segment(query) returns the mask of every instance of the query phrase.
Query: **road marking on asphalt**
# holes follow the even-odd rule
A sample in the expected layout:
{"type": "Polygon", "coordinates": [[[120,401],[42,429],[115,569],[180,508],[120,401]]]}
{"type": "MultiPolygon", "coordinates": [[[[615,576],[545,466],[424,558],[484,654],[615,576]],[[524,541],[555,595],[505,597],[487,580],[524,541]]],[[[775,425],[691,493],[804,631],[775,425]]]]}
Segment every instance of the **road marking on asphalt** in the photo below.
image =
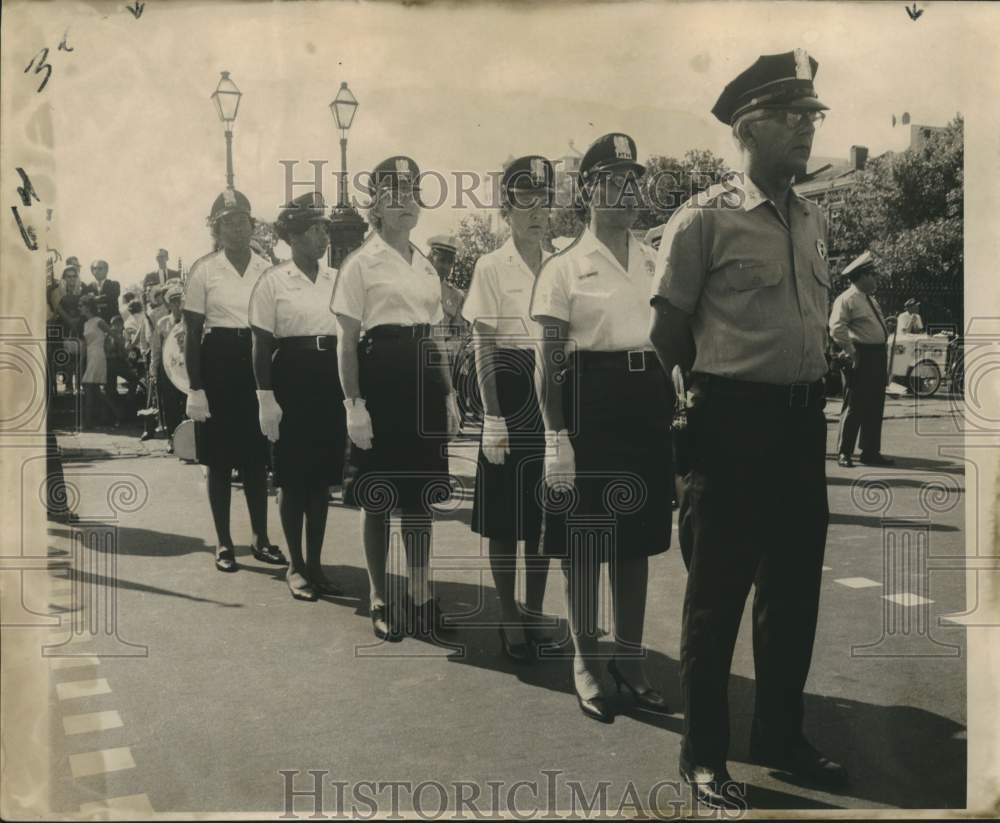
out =
{"type": "Polygon", "coordinates": [[[881,583],[862,577],[852,577],[850,578],[846,578],[836,579],[835,582],[850,588],[857,589],[872,587],[877,587],[882,585],[881,583]]]}
{"type": "Polygon", "coordinates": [[[129,747],[119,747],[105,750],[70,755],[69,759],[72,774],[74,778],[90,776],[135,768],[136,765],[129,747]]]}
{"type": "Polygon", "coordinates": [[[64,700],[110,693],[111,689],[106,678],[99,678],[86,680],[65,682],[56,684],[56,691],[59,700],[64,700]]]}
{"type": "Polygon", "coordinates": [[[50,665],[53,670],[61,670],[84,667],[91,667],[99,665],[99,658],[91,656],[87,657],[77,657],[53,658],[50,665]]]}
{"type": "Polygon", "coordinates": [[[80,812],[92,818],[97,815],[96,819],[135,819],[152,816],[154,811],[147,794],[137,794],[112,798],[103,801],[85,803],[80,806],[80,812]]]}
{"type": "Polygon", "coordinates": [[[885,595],[883,598],[895,604],[909,607],[930,604],[934,601],[909,592],[904,592],[891,595],[885,595]]]}
{"type": "Polygon", "coordinates": [[[62,719],[64,731],[67,736],[123,727],[123,722],[118,710],[105,711],[64,716],[62,719]]]}

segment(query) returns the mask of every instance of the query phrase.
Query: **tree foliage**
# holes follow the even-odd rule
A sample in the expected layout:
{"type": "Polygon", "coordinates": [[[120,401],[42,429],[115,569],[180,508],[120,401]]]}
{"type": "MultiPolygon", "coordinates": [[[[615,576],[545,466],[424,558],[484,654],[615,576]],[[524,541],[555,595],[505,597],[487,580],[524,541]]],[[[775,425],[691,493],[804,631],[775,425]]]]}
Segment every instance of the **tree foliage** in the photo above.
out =
{"type": "Polygon", "coordinates": [[[280,262],[274,253],[274,249],[278,239],[274,229],[273,223],[264,220],[256,219],[254,222],[254,227],[250,242],[251,247],[255,253],[271,261],[272,265],[280,262]]]}
{"type": "Polygon", "coordinates": [[[459,248],[453,270],[449,280],[456,287],[466,291],[469,287],[476,262],[481,256],[494,250],[503,244],[510,235],[509,228],[499,215],[491,216],[479,212],[463,217],[455,234],[459,248]]]}
{"type": "Polygon", "coordinates": [[[943,131],[933,133],[920,148],[896,154],[889,153],[871,161],[844,196],[831,226],[831,246],[843,254],[845,264],[868,248],[873,253],[880,275],[879,296],[887,311],[896,311],[907,297],[913,296],[922,301],[925,321],[961,323],[964,267],[963,252],[963,119],[958,115],[943,131]]]}

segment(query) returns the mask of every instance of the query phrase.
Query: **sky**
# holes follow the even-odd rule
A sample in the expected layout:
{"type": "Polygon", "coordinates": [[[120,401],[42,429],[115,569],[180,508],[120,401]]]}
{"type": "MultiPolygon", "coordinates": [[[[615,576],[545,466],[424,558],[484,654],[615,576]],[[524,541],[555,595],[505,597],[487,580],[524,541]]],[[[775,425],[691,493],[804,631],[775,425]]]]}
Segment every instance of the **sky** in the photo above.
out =
{"type": "MultiPolygon", "coordinates": [[[[915,23],[898,3],[676,3],[426,4],[310,2],[189,3],[148,0],[138,20],[120,4],[54,2],[5,7],[4,26],[16,25],[16,13],[36,15],[45,8],[44,28],[53,47],[65,33],[73,52],[53,51],[53,73],[44,92],[51,111],[56,160],[52,237],[62,254],[110,261],[111,277],[129,285],[153,268],[157,248],[165,247],[187,267],[211,248],[204,218],[225,183],[225,146],[222,128],[209,97],[225,69],[243,92],[234,138],[235,186],[249,196],[256,216],[273,220],[285,196],[283,160],[298,160],[296,179],[311,180],[310,160],[325,160],[324,195],[331,202],[339,163],[338,135],[328,105],[345,79],[361,104],[349,137],[348,169],[364,171],[391,154],[410,154],[423,170],[493,172],[509,157],[538,152],[554,159],[612,130],[632,134],[642,158],[706,147],[735,163],[738,158],[728,130],[708,113],[725,84],[762,54],[805,48],[820,62],[815,88],[831,110],[814,143],[814,156],[846,158],[851,144],[867,145],[873,154],[906,148],[908,132],[890,121],[907,110],[915,122],[940,126],[973,104],[984,88],[970,81],[973,54],[992,47],[990,32],[959,4],[931,4],[915,23]]],[[[464,211],[442,207],[424,212],[412,238],[422,246],[430,235],[455,228],[464,211]]],[[[7,60],[27,65],[39,44],[6,38],[7,60]]]]}

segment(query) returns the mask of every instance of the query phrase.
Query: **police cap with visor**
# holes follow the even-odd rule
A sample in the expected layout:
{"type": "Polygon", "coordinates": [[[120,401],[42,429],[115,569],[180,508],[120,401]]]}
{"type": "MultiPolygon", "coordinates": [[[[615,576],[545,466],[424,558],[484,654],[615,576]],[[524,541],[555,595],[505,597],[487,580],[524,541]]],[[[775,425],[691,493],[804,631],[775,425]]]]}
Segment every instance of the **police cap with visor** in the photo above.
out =
{"type": "Polygon", "coordinates": [[[226,215],[236,213],[243,213],[249,217],[251,213],[251,208],[249,200],[243,193],[231,188],[227,188],[213,202],[208,222],[213,224],[226,215]]]}
{"type": "Polygon", "coordinates": [[[325,212],[326,206],[322,194],[318,192],[310,192],[294,199],[282,208],[275,222],[275,233],[286,243],[291,236],[303,233],[316,223],[328,225],[332,222],[325,212]]]}
{"type": "Polygon", "coordinates": [[[368,182],[368,191],[371,196],[376,196],[379,191],[387,188],[391,190],[409,189],[416,192],[420,189],[419,183],[420,173],[418,166],[413,159],[406,156],[393,156],[381,162],[373,169],[368,182]]]}
{"type": "Polygon", "coordinates": [[[825,111],[829,107],[819,101],[813,83],[819,65],[803,48],[788,52],[762,56],[727,85],[712,109],[712,113],[724,124],[731,125],[742,115],[756,109],[787,109],[813,111],[825,111]]]}
{"type": "Polygon", "coordinates": [[[551,204],[555,189],[555,174],[553,165],[547,158],[537,155],[528,155],[513,160],[505,167],[501,179],[501,191],[505,203],[517,205],[528,202],[528,195],[544,194],[546,206],[551,204]]]}

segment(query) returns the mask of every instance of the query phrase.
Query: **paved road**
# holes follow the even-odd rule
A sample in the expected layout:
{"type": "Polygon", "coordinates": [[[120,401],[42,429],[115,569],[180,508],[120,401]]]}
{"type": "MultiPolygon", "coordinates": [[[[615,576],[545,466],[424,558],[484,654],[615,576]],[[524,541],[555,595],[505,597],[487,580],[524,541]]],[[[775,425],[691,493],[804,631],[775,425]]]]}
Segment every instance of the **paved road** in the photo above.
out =
{"type": "MultiPolygon", "coordinates": [[[[53,808],[69,812],[119,796],[164,812],[276,812],[282,810],[284,781],[278,770],[301,770],[296,788],[308,786],[310,768],[351,785],[363,780],[468,781],[482,786],[477,808],[493,809],[488,781],[504,781],[502,799],[518,779],[540,784],[537,801],[526,786],[515,795],[521,807],[546,809],[551,781],[559,809],[582,808],[567,781],[579,781],[588,800],[605,780],[610,815],[625,801],[649,812],[650,790],[660,781],[675,781],[682,723],[677,666],[685,571],[677,548],[652,561],[646,638],[650,649],[649,671],[676,711],[660,718],[628,709],[607,727],[582,717],[574,701],[568,663],[557,659],[519,670],[499,657],[497,636],[490,628],[465,628],[454,650],[409,639],[398,645],[376,646],[370,631],[357,513],[333,503],[323,556],[329,574],[343,584],[349,596],[309,604],[292,601],[279,572],[238,550],[240,572],[223,576],[213,569],[210,524],[201,469],[165,455],[162,442],[146,443],[118,433],[63,436],[67,479],[81,488],[80,515],[107,521],[109,491],[117,481],[141,478],[149,499],[113,523],[118,547],[115,595],[119,638],[146,647],[147,657],[94,659],[51,672],[53,808]],[[67,736],[63,718],[97,712],[93,730],[67,736]],[[98,773],[85,775],[93,752],[98,773]]],[[[733,722],[731,772],[750,785],[754,806],[777,808],[945,808],[965,805],[965,632],[961,624],[938,620],[965,608],[964,575],[902,560],[962,555],[965,480],[961,461],[938,451],[956,430],[949,399],[936,399],[913,417],[913,400],[891,401],[884,451],[900,458],[898,468],[843,470],[828,462],[832,513],[816,650],[806,701],[808,735],[851,770],[851,786],[842,794],[828,794],[746,762],[754,686],[750,631],[745,618],[733,665],[730,694],[733,722]],[[938,485],[937,495],[920,495],[928,481],[938,485]],[[922,507],[931,496],[937,510],[928,517],[922,507]]],[[[497,616],[493,592],[478,539],[468,530],[469,500],[436,524],[435,559],[438,590],[447,609],[497,616]]],[[[469,485],[475,454],[470,438],[453,448],[452,471],[469,485]]],[[[544,607],[555,621],[564,613],[561,575],[554,566],[544,607]]],[[[50,523],[52,552],[73,551],[72,529],[50,523]]],[[[234,537],[250,538],[241,497],[234,494],[234,537]]],[[[676,796],[668,785],[656,797],[664,814],[676,796]]],[[[420,796],[432,814],[441,803],[434,789],[420,796]]],[[[272,538],[284,544],[271,498],[272,538]]],[[[330,814],[335,791],[328,787],[324,799],[330,814]]],[[[413,802],[404,791],[398,803],[405,810],[413,802]]],[[[98,557],[86,548],[77,563],[98,557]]]]}

